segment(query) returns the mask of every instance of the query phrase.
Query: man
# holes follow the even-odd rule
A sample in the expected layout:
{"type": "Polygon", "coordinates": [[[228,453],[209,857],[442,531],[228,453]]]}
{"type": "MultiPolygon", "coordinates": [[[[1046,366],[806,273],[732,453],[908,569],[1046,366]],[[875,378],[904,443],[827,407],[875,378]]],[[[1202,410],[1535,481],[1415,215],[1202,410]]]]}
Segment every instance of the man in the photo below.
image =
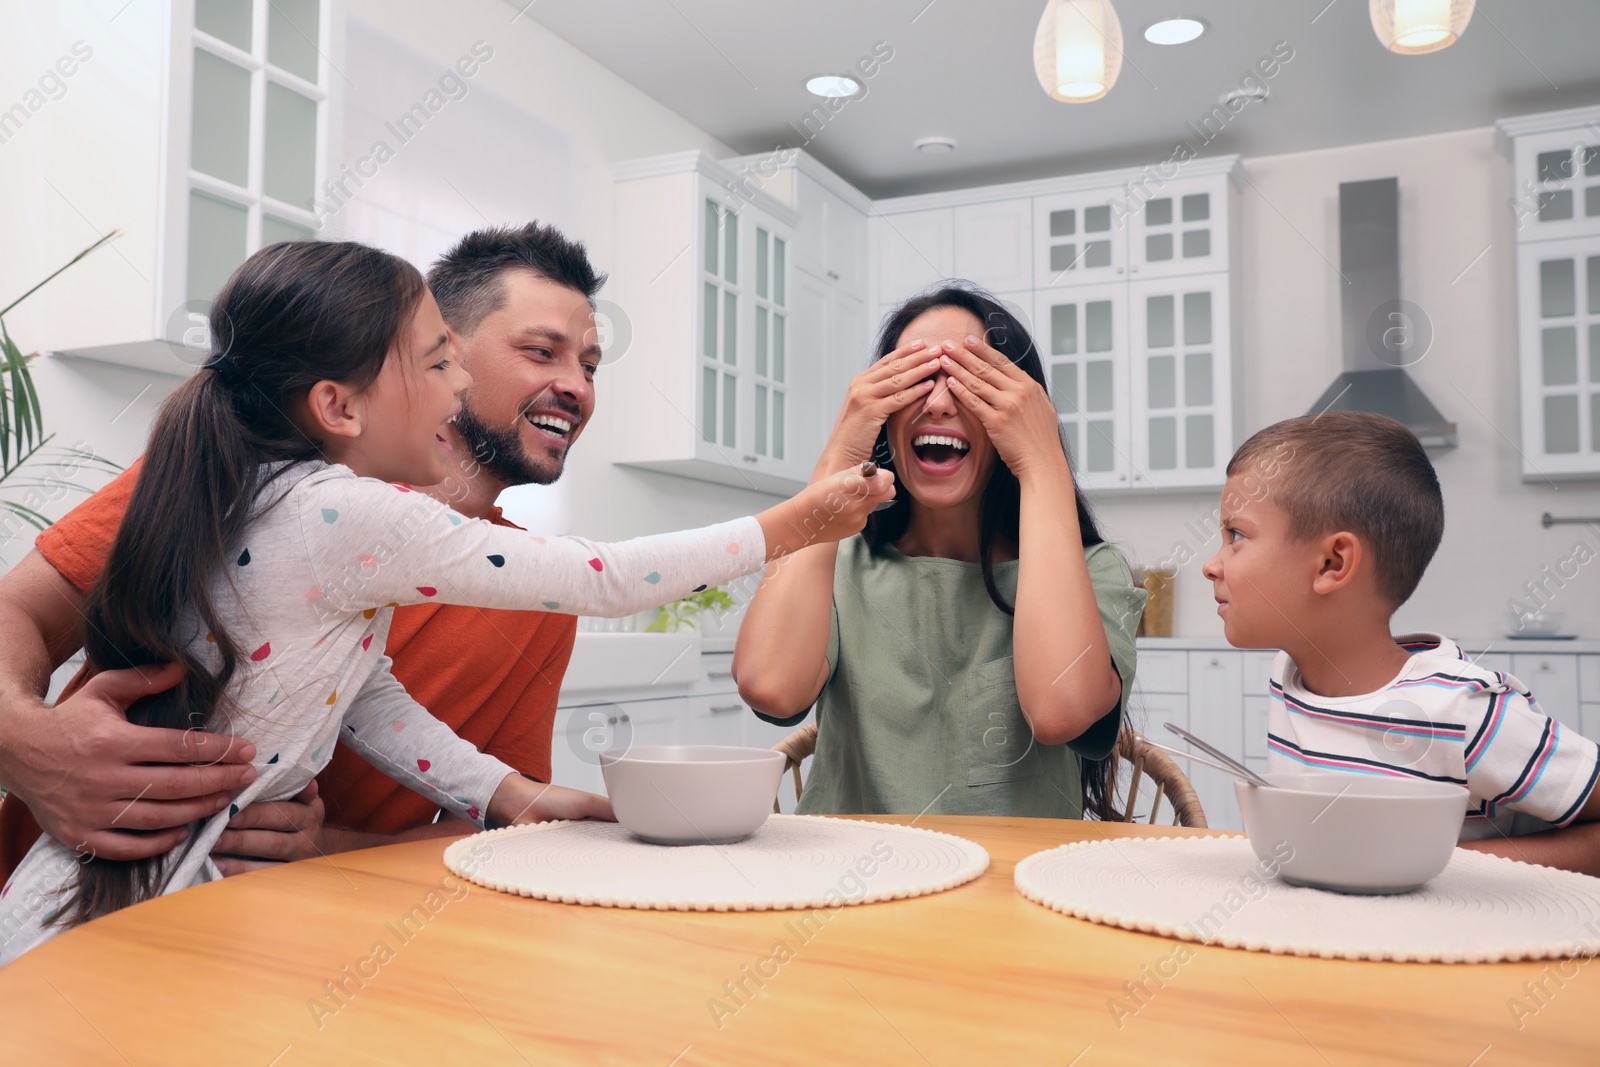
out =
{"type": "MultiPolygon", "coordinates": [[[[188,823],[213,813],[254,776],[249,739],[133,726],[123,713],[135,699],[177,683],[178,671],[107,671],[87,680],[81,671],[53,708],[42,703],[52,671],[82,646],[82,604],[105,563],[138,474],[136,464],[36,539],[36,549],[0,580],[0,782],[11,794],[0,807],[0,879],[6,878],[43,829],[64,843],[105,859],[135,859],[163,853],[184,839],[188,823]]],[[[549,226],[530,225],[470,233],[433,266],[428,281],[475,382],[454,425],[460,471],[428,492],[464,515],[507,525],[494,501],[510,485],[554,482],[594,409],[593,375],[599,360],[591,301],[605,279],[593,270],[582,247],[549,226]]],[[[559,685],[573,646],[577,620],[571,616],[442,605],[397,608],[387,645],[395,674],[417,700],[468,740],[534,778],[549,782],[551,734],[559,685]]],[[[387,778],[340,745],[327,769],[293,802],[254,804],[234,817],[214,852],[225,875],[280,861],[398,841],[464,832],[459,822],[431,825],[438,807],[387,778]]]]}

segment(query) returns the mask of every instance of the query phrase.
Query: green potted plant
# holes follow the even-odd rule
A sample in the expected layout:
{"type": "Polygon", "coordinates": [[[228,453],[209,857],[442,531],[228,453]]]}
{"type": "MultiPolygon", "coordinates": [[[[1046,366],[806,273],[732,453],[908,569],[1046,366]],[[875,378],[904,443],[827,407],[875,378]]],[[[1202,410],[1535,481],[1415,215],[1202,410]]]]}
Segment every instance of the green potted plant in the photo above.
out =
{"type": "Polygon", "coordinates": [[[39,353],[23,354],[10,334],[4,318],[24,300],[118,234],[113,230],[80,252],[69,261],[0,310],[0,549],[13,538],[21,524],[42,530],[52,521],[39,510],[46,498],[44,494],[84,488],[66,480],[62,475],[74,473],[86,465],[115,475],[122,467],[82,447],[48,448],[55,435],[45,434],[38,397],[28,365],[39,353]],[[34,473],[28,464],[51,458],[56,460],[56,475],[34,473]]]}
{"type": "Polygon", "coordinates": [[[707,611],[725,611],[736,605],[733,597],[718,585],[661,606],[657,610],[656,618],[646,628],[645,633],[668,633],[695,626],[695,617],[707,611]]]}

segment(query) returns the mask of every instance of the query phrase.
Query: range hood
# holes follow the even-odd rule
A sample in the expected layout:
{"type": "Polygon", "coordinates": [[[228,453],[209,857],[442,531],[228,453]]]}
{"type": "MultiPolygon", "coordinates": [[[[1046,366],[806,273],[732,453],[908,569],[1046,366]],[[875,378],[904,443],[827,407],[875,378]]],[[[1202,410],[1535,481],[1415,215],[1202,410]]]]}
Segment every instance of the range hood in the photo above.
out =
{"type": "Polygon", "coordinates": [[[1390,416],[1414,432],[1425,447],[1446,448],[1457,446],[1457,427],[1443,416],[1403,368],[1423,357],[1432,341],[1432,327],[1420,309],[1399,299],[1398,179],[1388,178],[1340,184],[1340,249],[1343,370],[1312,407],[1311,415],[1329,410],[1360,411],[1390,416]]]}

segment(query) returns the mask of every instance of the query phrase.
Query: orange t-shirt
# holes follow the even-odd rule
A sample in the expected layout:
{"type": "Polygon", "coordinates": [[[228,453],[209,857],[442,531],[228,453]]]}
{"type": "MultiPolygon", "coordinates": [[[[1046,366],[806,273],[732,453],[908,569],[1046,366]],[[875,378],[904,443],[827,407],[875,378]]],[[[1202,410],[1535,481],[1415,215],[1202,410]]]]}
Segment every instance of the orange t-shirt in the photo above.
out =
{"type": "MultiPolygon", "coordinates": [[[[552,731],[560,682],[568,664],[577,630],[575,616],[529,611],[513,611],[442,604],[425,604],[395,608],[387,645],[395,675],[417,701],[466,740],[536,780],[550,781],[552,731]]],[[[395,833],[431,822],[439,807],[381,773],[340,743],[329,764],[317,777],[328,823],[372,833],[395,833]]],[[[135,484],[138,462],[38,536],[34,544],[41,555],[79,591],[87,593],[103,569],[135,484]]],[[[14,795],[0,806],[0,882],[6,879],[41,833],[29,810],[14,795]]],[[[499,525],[517,528],[495,507],[486,518],[499,525]]],[[[75,691],[87,678],[87,668],[74,678],[62,695],[75,691]]]]}

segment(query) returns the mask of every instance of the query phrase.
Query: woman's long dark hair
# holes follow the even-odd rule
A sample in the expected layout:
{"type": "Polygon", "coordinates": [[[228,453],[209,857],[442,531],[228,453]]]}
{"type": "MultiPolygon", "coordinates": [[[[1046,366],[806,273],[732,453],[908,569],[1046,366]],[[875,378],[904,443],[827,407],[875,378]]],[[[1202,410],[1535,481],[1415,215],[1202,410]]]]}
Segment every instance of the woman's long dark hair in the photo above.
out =
{"type": "MultiPolygon", "coordinates": [[[[938,308],[957,308],[971,313],[984,324],[984,340],[1049,392],[1041,358],[1030,331],[997,298],[977,286],[960,282],[948,282],[905,302],[885,320],[878,335],[873,363],[895,350],[903,333],[919,316],[938,308]]],[[[998,540],[1014,545],[1019,541],[1020,511],[1020,483],[1004,461],[995,463],[982,496],[979,535],[979,562],[984,585],[991,601],[1005,614],[1015,616],[1014,606],[1006,602],[995,583],[992,557],[998,540]]],[[[869,517],[862,537],[875,556],[902,538],[910,527],[912,495],[901,487],[891,507],[869,517]]],[[[1114,755],[1102,760],[1080,759],[1085,796],[1084,809],[1101,818],[1120,819],[1112,803],[1114,755]]],[[[1081,488],[1075,485],[1075,504],[1084,548],[1104,542],[1081,488]]],[[[894,457],[885,426],[874,445],[874,461],[893,471],[894,457]]]]}
{"type": "MultiPolygon", "coordinates": [[[[242,264],[225,285],[209,314],[213,354],[203,369],[168,396],[156,420],[132,496],[106,564],[86,599],[86,658],[96,671],[178,662],[186,672],[176,687],[131,705],[126,716],[134,724],[181,729],[213,728],[226,713],[222,699],[242,654],[224,625],[211,591],[271,480],[263,464],[321,459],[322,451],[294,419],[313,383],[327,379],[365,388],[376,379],[391,348],[397,344],[427,287],[418,271],[399,257],[356,243],[292,242],[265,247],[242,264]],[[211,634],[220,667],[211,666],[189,648],[199,634],[211,634]]],[[[89,858],[80,864],[77,886],[56,921],[73,925],[159,894],[166,856],[134,862],[89,858]]]]}

